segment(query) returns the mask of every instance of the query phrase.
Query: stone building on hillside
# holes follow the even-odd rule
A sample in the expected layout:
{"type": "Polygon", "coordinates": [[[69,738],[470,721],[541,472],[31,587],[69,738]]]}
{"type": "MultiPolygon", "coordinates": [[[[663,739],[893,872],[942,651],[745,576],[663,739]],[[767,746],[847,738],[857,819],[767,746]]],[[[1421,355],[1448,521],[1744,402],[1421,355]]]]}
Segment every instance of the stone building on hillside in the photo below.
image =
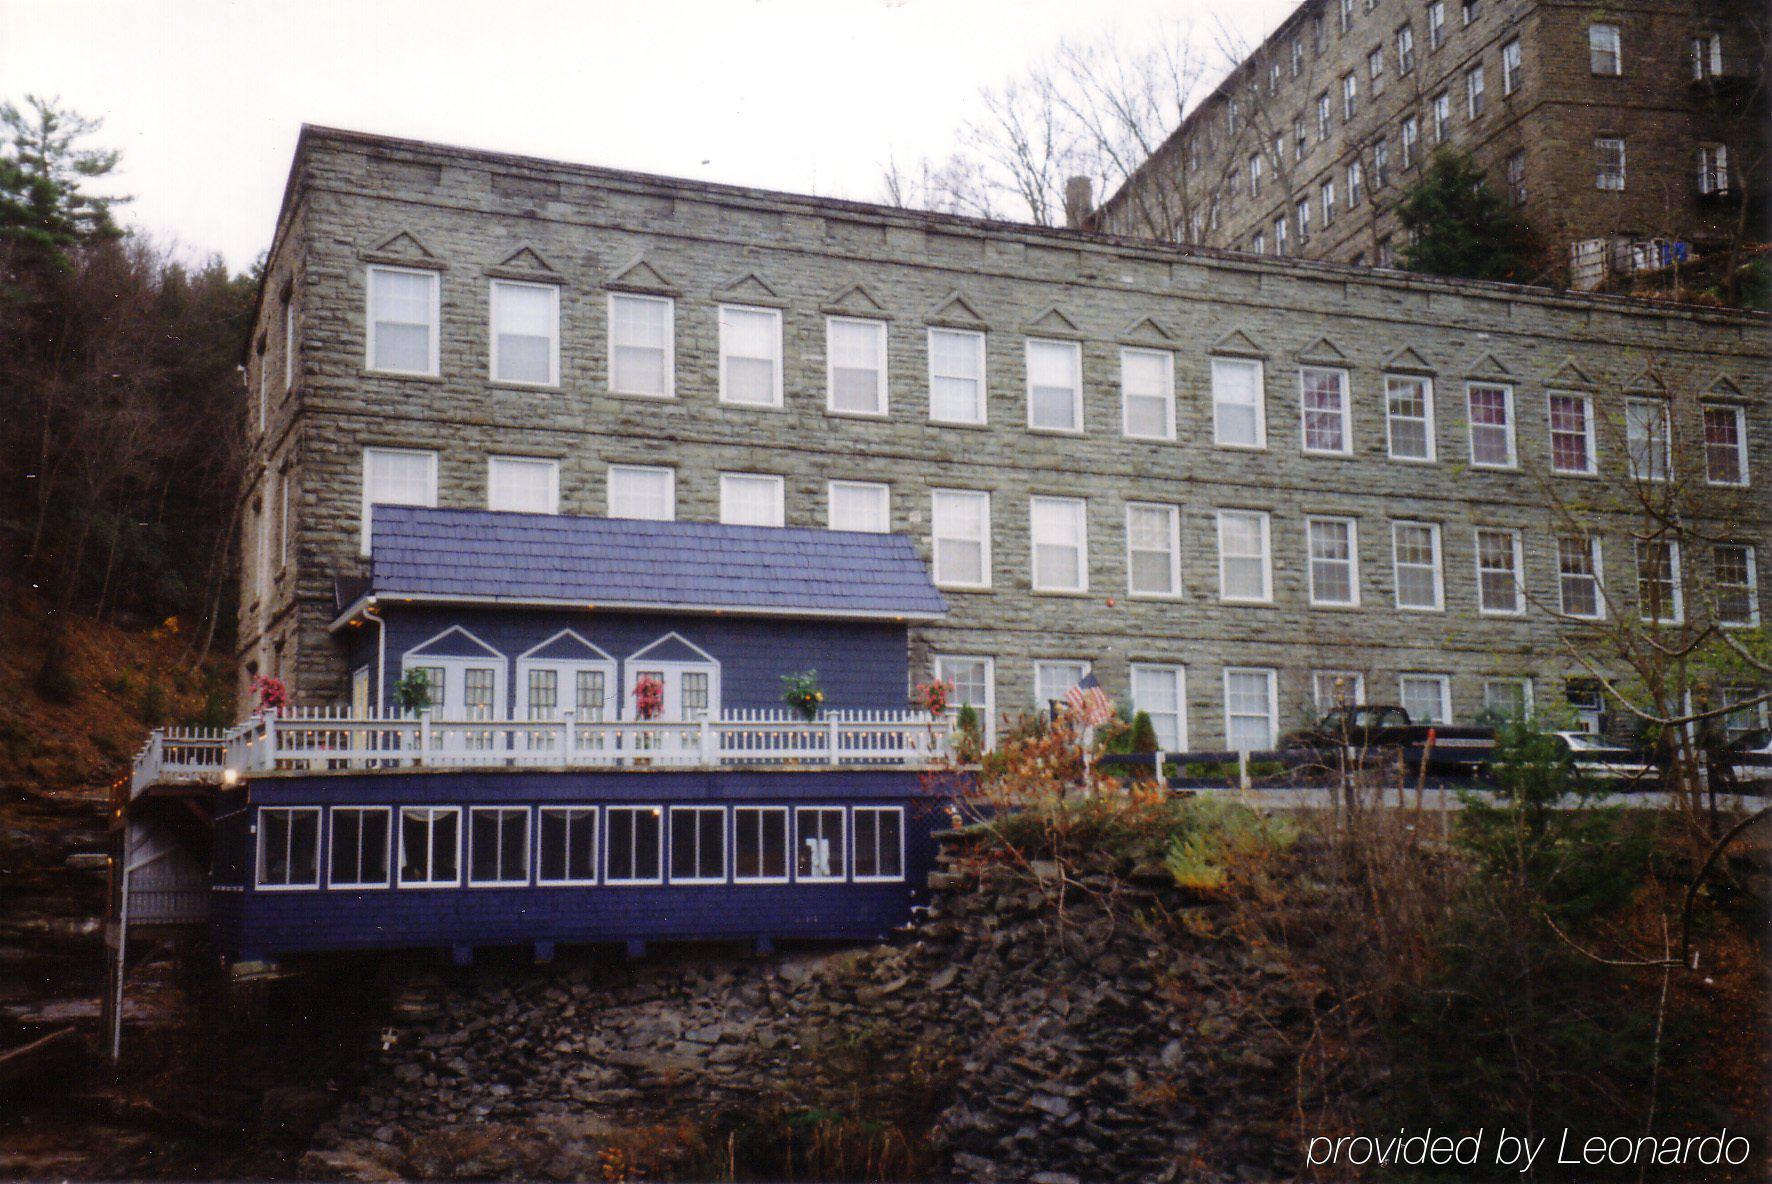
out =
{"type": "Polygon", "coordinates": [[[1740,235],[1764,239],[1768,169],[1765,133],[1768,41],[1763,5],[1740,0],[1652,0],[1623,7],[1582,0],[1307,0],[1191,114],[1158,152],[1095,213],[1095,224],[1109,231],[1272,254],[1390,267],[1405,243],[1391,208],[1437,146],[1470,152],[1496,190],[1519,208],[1577,287],[1595,287],[1613,273],[1651,269],[1724,247],[1740,235]]]}

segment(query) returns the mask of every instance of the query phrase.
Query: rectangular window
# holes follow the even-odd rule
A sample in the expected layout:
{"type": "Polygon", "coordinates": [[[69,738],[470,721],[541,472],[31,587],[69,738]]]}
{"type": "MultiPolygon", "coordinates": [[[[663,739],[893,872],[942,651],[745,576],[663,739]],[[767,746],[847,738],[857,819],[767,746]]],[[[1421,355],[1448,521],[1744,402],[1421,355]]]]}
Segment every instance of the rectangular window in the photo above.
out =
{"type": "Polygon", "coordinates": [[[1474,120],[1482,116],[1485,110],[1486,98],[1483,68],[1479,66],[1467,72],[1466,79],[1467,101],[1467,114],[1469,119],[1474,120]]]}
{"type": "Polygon", "coordinates": [[[1594,140],[1595,164],[1595,185],[1597,189],[1609,191],[1623,191],[1625,187],[1625,140],[1620,137],[1599,137],[1594,140]]]}
{"type": "Polygon", "coordinates": [[[1067,693],[1079,684],[1090,672],[1090,664],[1084,661],[1066,660],[1047,660],[1033,662],[1035,707],[1042,711],[1062,708],[1067,693]]]}
{"type": "Polygon", "coordinates": [[[438,375],[439,275],[434,272],[370,266],[367,272],[368,325],[366,363],[369,370],[408,374],[438,375]]]}
{"type": "Polygon", "coordinates": [[[1428,38],[1430,49],[1439,49],[1445,42],[1445,7],[1444,0],[1433,0],[1427,6],[1427,16],[1428,38]]]}
{"type": "Polygon", "coordinates": [[[1259,197],[1261,189],[1261,184],[1263,164],[1260,154],[1252,154],[1248,159],[1248,193],[1251,198],[1259,197]]]}
{"type": "Polygon", "coordinates": [[[1619,25],[1597,23],[1589,25],[1588,34],[1590,57],[1590,72],[1596,75],[1616,76],[1622,74],[1621,40],[1619,25]]]}
{"type": "Polygon", "coordinates": [[[593,807],[539,807],[538,812],[539,838],[538,883],[556,885],[590,885],[597,881],[597,810],[593,807]]]}
{"type": "Polygon", "coordinates": [[[1501,51],[1504,96],[1510,96],[1518,91],[1523,81],[1523,68],[1521,44],[1517,39],[1508,42],[1502,46],[1501,51]]]}
{"type": "Polygon", "coordinates": [[[1300,197],[1294,203],[1294,214],[1299,240],[1301,244],[1307,240],[1311,231],[1310,220],[1310,203],[1308,197],[1300,197]]]}
{"type": "Polygon", "coordinates": [[[529,829],[529,810],[521,807],[473,807],[470,811],[469,883],[476,886],[505,885],[526,885],[528,881],[529,829]]]}
{"type": "Polygon", "coordinates": [[[1434,461],[1436,453],[1431,379],[1423,377],[1396,375],[1387,375],[1385,379],[1387,440],[1388,454],[1393,459],[1412,461],[1434,461]]]}
{"type": "Polygon", "coordinates": [[[1086,592],[1088,585],[1086,507],[1084,498],[1030,497],[1030,529],[1032,553],[1032,586],[1035,591],[1086,592]]]}
{"type": "Polygon", "coordinates": [[[1625,411],[1627,451],[1631,479],[1659,482],[1668,480],[1671,470],[1671,439],[1668,404],[1657,399],[1633,399],[1627,401],[1625,411]]]}
{"type": "Polygon", "coordinates": [[[1342,81],[1342,96],[1343,118],[1344,122],[1351,122],[1357,113],[1358,104],[1357,76],[1350,73],[1343,76],[1342,81]]]}
{"type": "Polygon", "coordinates": [[[1263,367],[1261,361],[1213,357],[1211,365],[1215,445],[1227,447],[1266,448],[1263,367]]]}
{"type": "Polygon", "coordinates": [[[1599,619],[1605,614],[1600,583],[1600,543],[1598,537],[1560,536],[1557,540],[1557,554],[1559,578],[1559,605],[1562,615],[1586,619],[1599,619]]]}
{"type": "Polygon", "coordinates": [[[670,298],[619,293],[610,293],[608,310],[610,343],[609,386],[613,392],[663,398],[674,395],[674,303],[670,298]]]}
{"type": "Polygon", "coordinates": [[[328,884],[330,888],[386,888],[389,882],[391,811],[388,807],[333,807],[330,812],[331,832],[328,884]]]}
{"type": "Polygon", "coordinates": [[[1745,412],[1740,406],[1706,405],[1702,409],[1707,481],[1715,485],[1744,486],[1748,484],[1748,458],[1746,445],[1745,412]]]}
{"type": "Polygon", "coordinates": [[[1320,187],[1320,198],[1323,224],[1326,227],[1332,224],[1336,215],[1336,193],[1335,180],[1331,178],[1323,182],[1320,187]]]}
{"type": "Polygon", "coordinates": [[[782,356],[782,315],[779,310],[721,304],[718,309],[720,354],[719,399],[722,403],[747,406],[780,407],[783,401],[782,356]]]}
{"type": "Polygon", "coordinates": [[[1695,80],[1721,76],[1723,72],[1722,40],[1720,34],[1712,34],[1693,38],[1690,43],[1691,77],[1695,80]]]}
{"type": "Polygon", "coordinates": [[[493,381],[531,385],[558,385],[558,325],[559,289],[557,285],[494,280],[490,284],[491,348],[490,368],[493,381]]]}
{"type": "Polygon", "coordinates": [[[1414,167],[1417,160],[1419,141],[1419,124],[1416,116],[1410,115],[1401,122],[1400,135],[1401,166],[1406,170],[1414,167]]]}
{"type": "Polygon", "coordinates": [[[495,456],[488,459],[488,508],[495,511],[558,514],[558,462],[553,460],[495,456]]]}
{"type": "MultiPolygon", "coordinates": [[[[1766,727],[1766,702],[1760,701],[1730,712],[1723,720],[1723,728],[1727,738],[1735,740],[1766,727]]],[[[1720,706],[1731,707],[1754,700],[1761,692],[1747,686],[1719,687],[1720,706]]]]}
{"type": "Polygon", "coordinates": [[[1168,752],[1185,751],[1187,744],[1185,672],[1182,666],[1135,663],[1130,666],[1130,684],[1134,711],[1145,713],[1151,720],[1159,749],[1168,752]]]}
{"type": "Polygon", "coordinates": [[[1361,204],[1363,189],[1363,167],[1359,161],[1353,161],[1347,167],[1347,199],[1349,210],[1361,204]]]}
{"type": "Polygon", "coordinates": [[[788,827],[789,813],[787,807],[735,807],[734,812],[734,881],[740,883],[785,883],[789,880],[788,857],[788,827]]]}
{"type": "Polygon", "coordinates": [[[1235,751],[1270,751],[1276,743],[1277,722],[1276,673],[1273,669],[1227,668],[1224,673],[1225,724],[1227,747],[1235,751]]]}
{"type": "Polygon", "coordinates": [[[854,867],[855,881],[899,881],[905,878],[905,866],[903,809],[899,807],[855,807],[852,812],[854,867]]]}
{"type": "Polygon", "coordinates": [[[1312,605],[1354,606],[1359,604],[1357,549],[1357,525],[1352,518],[1307,518],[1306,523],[1307,544],[1309,563],[1309,595],[1312,605]]]}
{"type": "Polygon", "coordinates": [[[972,707],[988,736],[994,725],[994,662],[990,658],[946,655],[937,655],[934,660],[934,677],[951,685],[948,713],[951,719],[963,705],[972,707]]]}
{"type": "Polygon", "coordinates": [[[1344,34],[1349,31],[1353,20],[1353,0],[1339,0],[1338,13],[1338,27],[1340,32],[1344,34]]]}
{"type": "Polygon", "coordinates": [[[1380,138],[1372,147],[1372,182],[1375,189],[1382,188],[1388,184],[1388,144],[1386,140],[1380,138]]]}
{"type": "Polygon", "coordinates": [[[297,317],[295,304],[292,298],[284,303],[283,382],[285,392],[290,391],[295,386],[297,337],[297,317]]]}
{"type": "Polygon", "coordinates": [[[1266,254],[1266,239],[1265,232],[1261,231],[1256,231],[1251,241],[1251,247],[1250,249],[1253,254],[1260,255],[1266,254]]]}
{"type": "Polygon", "coordinates": [[[796,879],[802,882],[842,881],[845,877],[844,809],[828,807],[803,807],[796,809],[796,879]]]}
{"type": "Polygon", "coordinates": [[[1524,720],[1531,716],[1533,708],[1532,684],[1530,679],[1522,678],[1486,679],[1483,685],[1484,710],[1488,714],[1510,720],[1524,720]]]}
{"type": "Polygon", "coordinates": [[[559,669],[550,667],[528,669],[524,690],[526,697],[527,715],[530,720],[542,720],[556,718],[559,710],[559,669]]]}
{"type": "Polygon", "coordinates": [[[1080,373],[1080,347],[1077,343],[1030,339],[1026,345],[1028,414],[1029,429],[1071,432],[1082,432],[1082,403],[1080,373]]]}
{"type": "Polygon", "coordinates": [[[828,526],[830,530],[872,533],[888,533],[890,529],[890,487],[882,483],[843,481],[830,481],[827,486],[827,502],[828,526]]]}
{"type": "Polygon", "coordinates": [[[726,820],[724,807],[676,807],[670,809],[670,878],[672,882],[689,884],[724,883],[726,878],[726,820]]]}
{"type": "Polygon", "coordinates": [[[1548,397],[1548,410],[1552,468],[1554,472],[1569,474],[1591,474],[1595,472],[1595,442],[1591,400],[1586,394],[1552,393],[1548,397]]]}
{"type": "Polygon", "coordinates": [[[930,415],[931,421],[983,425],[987,418],[985,376],[986,341],[984,333],[931,327],[928,332],[930,415]]]}
{"type": "Polygon", "coordinates": [[[1312,672],[1313,703],[1318,713],[1326,713],[1331,710],[1365,704],[1363,673],[1355,671],[1319,671],[1312,672]]]}
{"type": "Polygon", "coordinates": [[[1325,91],[1317,95],[1316,104],[1317,134],[1319,142],[1324,142],[1328,140],[1331,132],[1331,108],[1329,92],[1325,91]]]}
{"type": "Polygon", "coordinates": [[[1755,548],[1740,544],[1717,544],[1714,549],[1716,613],[1719,623],[1731,626],[1758,626],[1759,620],[1755,548]]]}
{"type": "Polygon", "coordinates": [[[1411,722],[1417,724],[1446,725],[1452,722],[1449,676],[1440,674],[1402,674],[1399,681],[1400,704],[1405,710],[1411,722]]]}
{"type": "Polygon", "coordinates": [[[1523,561],[1521,535],[1515,530],[1478,529],[1476,533],[1476,556],[1480,612],[1491,614],[1517,615],[1524,611],[1522,568],[1523,561]]]}
{"type": "Polygon", "coordinates": [[[460,809],[456,807],[402,807],[400,815],[400,864],[398,881],[401,887],[418,887],[457,886],[460,880],[460,809]]]}
{"type": "Polygon", "coordinates": [[[1129,503],[1126,508],[1128,588],[1129,595],[1168,597],[1180,593],[1179,508],[1171,505],[1129,503]]]}
{"type": "Polygon", "coordinates": [[[1467,27],[1475,21],[1480,16],[1480,0],[1461,0],[1461,6],[1462,24],[1467,27]]]}
{"type": "Polygon", "coordinates": [[[1263,603],[1271,601],[1271,570],[1269,544],[1269,516],[1266,512],[1221,510],[1217,514],[1221,601],[1263,603]]]}
{"type": "Polygon", "coordinates": [[[579,669],[575,675],[575,713],[580,720],[601,721],[607,718],[608,708],[606,682],[606,672],[602,670],[579,669]]]}
{"type": "Polygon", "coordinates": [[[1471,383],[1467,389],[1470,431],[1470,454],[1473,467],[1512,468],[1516,462],[1512,390],[1509,386],[1486,383],[1471,383]]]}
{"type": "Polygon", "coordinates": [[[1705,195],[1723,194],[1729,191],[1730,183],[1726,144],[1701,144],[1698,149],[1698,192],[1705,195]]]}
{"type": "Polygon", "coordinates": [[[1528,197],[1525,176],[1525,157],[1523,149],[1509,154],[1504,163],[1504,174],[1509,201],[1516,206],[1524,205],[1528,197]]]}
{"type": "Polygon", "coordinates": [[[990,495],[982,491],[931,490],[931,519],[934,580],[939,586],[985,588],[991,584],[990,542],[990,495]]]}
{"type": "Polygon", "coordinates": [[[1413,69],[1415,64],[1413,31],[1411,26],[1405,24],[1396,30],[1395,39],[1399,75],[1408,75],[1413,69]]]}
{"type": "Polygon", "coordinates": [[[322,811],[316,807],[260,807],[257,818],[258,852],[256,884],[260,888],[317,888],[319,884],[319,837],[322,811]]]}
{"type": "Polygon", "coordinates": [[[435,507],[437,502],[437,456],[436,452],[372,448],[366,448],[363,455],[363,481],[361,515],[360,552],[365,557],[370,555],[372,536],[372,507],[377,504],[435,507]]]}
{"type": "Polygon", "coordinates": [[[1308,453],[1350,454],[1352,450],[1347,371],[1304,366],[1300,371],[1303,450],[1308,453]]]}
{"type": "Polygon", "coordinates": [[[1278,256],[1284,256],[1289,253],[1288,234],[1288,222],[1284,216],[1274,219],[1273,226],[1274,254],[1278,256]]]}
{"type": "Polygon", "coordinates": [[[1434,143],[1437,145],[1446,143],[1449,135],[1450,113],[1450,97],[1448,93],[1442,92],[1433,98],[1431,104],[1431,119],[1434,143]]]}
{"type": "Polygon", "coordinates": [[[1443,585],[1439,526],[1435,524],[1399,521],[1393,523],[1393,561],[1397,608],[1406,610],[1439,611],[1443,608],[1443,585]]]}
{"type": "Polygon", "coordinates": [[[1682,589],[1679,574],[1679,548],[1676,540],[1637,541],[1636,548],[1639,606],[1642,619],[1649,622],[1679,624],[1683,619],[1682,589]]]}
{"type": "Polygon", "coordinates": [[[627,807],[612,806],[605,809],[605,828],[607,832],[604,881],[609,884],[656,884],[662,882],[662,808],[657,806],[627,807]]]}
{"type": "Polygon", "coordinates": [[[722,473],[720,477],[720,522],[729,525],[780,527],[785,523],[785,479],[779,476],[748,474],[722,473]]]}
{"type": "Polygon", "coordinates": [[[615,518],[669,521],[675,518],[674,491],[674,470],[662,467],[611,465],[608,470],[608,517],[615,518]]]}
{"type": "Polygon", "coordinates": [[[885,321],[827,317],[828,372],[827,377],[827,410],[834,413],[869,416],[884,416],[888,413],[887,394],[887,337],[885,321]]]}
{"type": "Polygon", "coordinates": [[[1384,56],[1382,47],[1375,47],[1367,54],[1369,80],[1371,84],[1370,91],[1375,97],[1383,92],[1382,81],[1384,70],[1384,56]]]}
{"type": "Polygon", "coordinates": [[[1172,440],[1175,435],[1173,355],[1167,351],[1126,348],[1121,350],[1121,375],[1123,406],[1123,433],[1130,438],[1172,440]]]}

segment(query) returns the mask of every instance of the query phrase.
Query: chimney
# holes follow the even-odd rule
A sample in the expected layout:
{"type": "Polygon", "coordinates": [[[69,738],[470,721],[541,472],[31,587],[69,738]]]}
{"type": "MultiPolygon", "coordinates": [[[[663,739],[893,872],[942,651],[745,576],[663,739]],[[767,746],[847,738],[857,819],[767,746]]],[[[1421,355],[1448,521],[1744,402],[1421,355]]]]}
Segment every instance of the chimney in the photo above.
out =
{"type": "Polygon", "coordinates": [[[1066,181],[1064,195],[1065,226],[1070,229],[1085,229],[1093,212],[1092,181],[1088,176],[1072,176],[1066,181]]]}

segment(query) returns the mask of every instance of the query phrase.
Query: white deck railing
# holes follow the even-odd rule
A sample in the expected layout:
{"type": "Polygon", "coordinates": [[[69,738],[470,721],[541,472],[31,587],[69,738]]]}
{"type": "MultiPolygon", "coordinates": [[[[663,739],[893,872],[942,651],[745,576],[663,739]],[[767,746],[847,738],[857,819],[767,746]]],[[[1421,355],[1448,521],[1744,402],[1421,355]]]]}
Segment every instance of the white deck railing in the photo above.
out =
{"type": "Polygon", "coordinates": [[[273,771],[338,771],[414,768],[583,768],[825,766],[924,766],[943,760],[948,752],[949,721],[915,711],[835,711],[810,722],[781,711],[729,711],[720,718],[694,721],[579,720],[570,713],[549,721],[461,720],[431,715],[362,716],[340,708],[304,708],[262,714],[225,733],[205,734],[200,740],[157,731],[136,762],[132,790],[170,781],[222,780],[225,770],[237,775],[273,771]]]}

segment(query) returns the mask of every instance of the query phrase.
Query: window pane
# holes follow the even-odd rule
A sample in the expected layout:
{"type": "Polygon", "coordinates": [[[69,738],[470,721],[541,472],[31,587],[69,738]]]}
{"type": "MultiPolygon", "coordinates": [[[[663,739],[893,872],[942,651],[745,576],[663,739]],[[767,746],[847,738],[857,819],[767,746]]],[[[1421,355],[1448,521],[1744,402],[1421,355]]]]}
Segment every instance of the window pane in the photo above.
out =
{"type": "Polygon", "coordinates": [[[1584,617],[1600,616],[1601,604],[1593,540],[1573,537],[1560,537],[1557,541],[1560,603],[1562,612],[1568,615],[1584,617]]]}
{"type": "Polygon", "coordinates": [[[1142,505],[1130,505],[1127,511],[1129,562],[1129,590],[1136,593],[1155,595],[1171,595],[1177,592],[1176,540],[1178,512],[1174,507],[1142,505]]]}
{"type": "Polygon", "coordinates": [[[1520,610],[1520,584],[1516,552],[1517,536],[1508,531],[1478,531],[1476,539],[1479,580],[1479,605],[1483,611],[1512,613],[1520,610]]]}
{"type": "Polygon", "coordinates": [[[1437,529],[1431,525],[1398,523],[1393,525],[1393,547],[1397,602],[1399,607],[1433,609],[1439,608],[1439,558],[1437,529]]]}
{"type": "Polygon", "coordinates": [[[431,361],[435,276],[377,269],[369,272],[374,343],[371,365],[374,369],[417,373],[432,373],[431,361]]]}
{"type": "Polygon", "coordinates": [[[611,517],[667,521],[674,518],[674,475],[670,470],[621,467],[612,467],[608,474],[608,512],[611,517]]]}
{"type": "Polygon", "coordinates": [[[1447,683],[1441,676],[1416,676],[1404,675],[1400,681],[1400,695],[1403,706],[1412,723],[1445,724],[1450,722],[1444,699],[1447,683]]]}
{"type": "Polygon", "coordinates": [[[1479,465],[1508,466],[1513,463],[1512,432],[1510,411],[1511,397],[1507,387],[1474,384],[1469,389],[1469,404],[1472,462],[1479,465]]]}
{"type": "Polygon", "coordinates": [[[1331,604],[1351,604],[1354,600],[1353,526],[1350,522],[1318,519],[1306,522],[1310,563],[1310,591],[1313,602],[1331,604]]]}
{"type": "Polygon", "coordinates": [[[1266,515],[1244,512],[1221,512],[1218,516],[1218,529],[1221,569],[1221,595],[1228,599],[1263,600],[1268,598],[1267,576],[1266,515]]]}
{"type": "Polygon", "coordinates": [[[1341,452],[1347,448],[1345,413],[1345,375],[1338,371],[1305,368],[1301,373],[1303,413],[1304,446],[1307,450],[1341,452]]]}
{"type": "Polygon", "coordinates": [[[873,414],[884,412],[882,388],[885,335],[883,323],[834,320],[827,321],[830,355],[830,407],[835,410],[873,414]]]}
{"type": "Polygon", "coordinates": [[[1033,556],[1033,582],[1036,589],[1081,590],[1086,586],[1085,556],[1086,547],[1085,504],[1081,499],[1033,498],[1030,503],[1033,556]]]}
{"type": "Polygon", "coordinates": [[[1429,388],[1425,378],[1386,376],[1387,426],[1390,456],[1397,459],[1430,460],[1434,457],[1430,425],[1429,388]]]}
{"type": "Polygon", "coordinates": [[[546,384],[553,381],[553,346],[556,336],[556,288],[535,285],[495,282],[492,289],[497,365],[495,378],[502,381],[546,384]]]}
{"type": "Polygon", "coordinates": [[[1261,403],[1261,364],[1253,361],[1214,358],[1212,364],[1212,380],[1214,407],[1215,442],[1222,445],[1261,446],[1263,442],[1261,403]]]}
{"type": "Polygon", "coordinates": [[[839,879],[844,877],[843,809],[838,808],[818,808],[797,810],[798,837],[796,875],[799,879],[839,879]]]}
{"type": "Polygon", "coordinates": [[[828,488],[830,529],[884,534],[890,530],[889,489],[886,485],[848,482],[831,482],[828,488]]]}
{"type": "Polygon", "coordinates": [[[1131,667],[1131,690],[1135,710],[1144,712],[1151,720],[1159,748],[1168,751],[1179,751],[1182,746],[1182,728],[1181,673],[1179,667],[1136,666],[1131,667]]]}
{"type": "Polygon", "coordinates": [[[1171,414],[1173,395],[1171,387],[1171,369],[1168,355],[1149,351],[1124,350],[1121,356],[1124,409],[1124,429],[1127,435],[1151,438],[1168,438],[1172,435],[1171,414]]]}
{"type": "Polygon", "coordinates": [[[1703,417],[1707,478],[1711,483],[1737,485],[1746,483],[1744,436],[1742,431],[1743,415],[1740,409],[1735,407],[1705,407],[1703,417]]]}
{"type": "Polygon", "coordinates": [[[489,462],[488,508],[497,511],[552,514],[557,512],[557,465],[549,461],[494,457],[489,462]]]}
{"type": "Polygon", "coordinates": [[[1081,426],[1077,419],[1079,348],[1073,344],[1047,341],[1030,341],[1027,348],[1030,426],[1055,430],[1078,430],[1081,426]]]}
{"type": "Polygon", "coordinates": [[[1552,394],[1549,398],[1549,410],[1553,469],[1563,472],[1584,473],[1592,471],[1593,459],[1590,439],[1589,402],[1584,396],[1552,394]]]}
{"type": "Polygon", "coordinates": [[[982,585],[988,583],[989,496],[983,493],[935,490],[931,499],[935,578],[938,582],[965,585],[982,585]]]}
{"type": "Polygon", "coordinates": [[[1227,746],[1237,751],[1265,750],[1272,746],[1274,735],[1274,723],[1271,706],[1272,671],[1230,671],[1225,674],[1227,726],[1227,746]]]}
{"type": "Polygon", "coordinates": [[[672,305],[669,300],[636,296],[611,295],[610,304],[610,388],[619,392],[659,396],[669,395],[669,365],[672,305]]]}
{"type": "Polygon", "coordinates": [[[985,421],[984,394],[984,339],[982,334],[932,328],[929,335],[931,416],[936,419],[955,422],[980,423],[985,421]]]}
{"type": "Polygon", "coordinates": [[[771,311],[724,307],[720,309],[721,364],[724,385],[722,396],[728,402],[775,406],[779,401],[776,381],[781,343],[779,314],[771,311]]]}

